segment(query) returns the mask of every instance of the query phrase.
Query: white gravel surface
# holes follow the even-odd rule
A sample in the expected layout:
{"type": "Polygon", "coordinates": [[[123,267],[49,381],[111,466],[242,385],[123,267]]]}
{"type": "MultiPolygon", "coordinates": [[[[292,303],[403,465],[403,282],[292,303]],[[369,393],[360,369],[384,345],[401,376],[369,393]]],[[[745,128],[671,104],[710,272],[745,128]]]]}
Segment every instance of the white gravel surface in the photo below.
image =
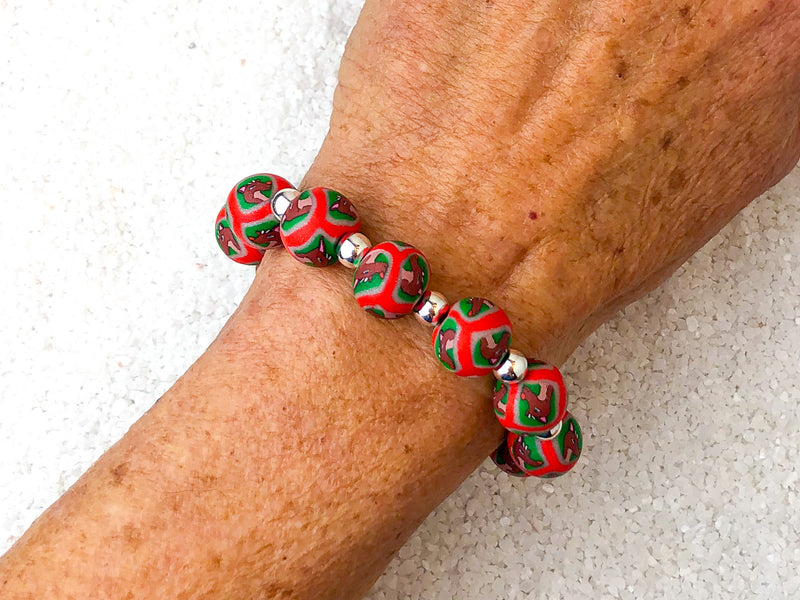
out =
{"type": "MultiPolygon", "coordinates": [[[[129,2],[77,0],[70,2],[0,2],[0,189],[7,242],[0,260],[0,551],[4,550],[192,363],[219,330],[248,285],[252,270],[229,264],[214,244],[210,224],[233,179],[266,168],[298,181],[324,136],[339,56],[361,5],[355,0],[129,2]]],[[[800,169],[749,207],[665,285],[593,335],[565,367],[574,409],[585,427],[585,453],[575,474],[550,482],[513,480],[486,463],[425,522],[372,590],[370,599],[667,598],[797,598],[800,590],[800,401],[800,169]]]]}

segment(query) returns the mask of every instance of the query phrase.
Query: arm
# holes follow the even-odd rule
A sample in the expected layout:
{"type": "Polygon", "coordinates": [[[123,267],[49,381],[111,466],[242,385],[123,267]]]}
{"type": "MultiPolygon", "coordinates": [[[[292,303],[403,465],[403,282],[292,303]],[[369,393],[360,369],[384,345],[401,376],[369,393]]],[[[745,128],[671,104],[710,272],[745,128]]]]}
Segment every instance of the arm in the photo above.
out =
{"type": "MultiPolygon", "coordinates": [[[[397,238],[418,244],[432,261],[435,286],[451,298],[482,293],[506,308],[515,322],[517,346],[558,363],[606,315],[662,279],[734,212],[786,170],[796,157],[797,83],[785,39],[796,39],[797,21],[732,17],[718,39],[703,30],[682,40],[700,46],[688,54],[683,92],[660,80],[642,88],[646,76],[672,71],[674,65],[631,60],[620,70],[614,52],[633,52],[642,39],[606,14],[589,10],[564,21],[530,10],[458,13],[456,3],[442,3],[424,15],[372,3],[367,5],[344,62],[331,133],[306,182],[339,188],[358,204],[372,239],[397,238]],[[628,48],[581,47],[598,39],[574,31],[600,31],[607,19],[610,39],[630,40],[628,48]],[[758,73],[763,49],[770,50],[773,81],[738,81],[731,73],[758,73]],[[484,68],[452,60],[473,43],[491,46],[463,53],[484,68]],[[689,59],[717,53],[715,69],[689,59]],[[619,99],[644,99],[619,111],[619,99]],[[748,39],[744,48],[730,44],[731,35],[748,39]],[[515,31],[522,50],[509,43],[507,31],[515,31]],[[721,90],[720,72],[737,85],[721,90]],[[532,75],[521,59],[545,69],[532,75]],[[476,253],[485,268],[473,272],[476,253]],[[672,177],[681,166],[683,185],[672,177]],[[405,75],[413,81],[394,86],[405,75]]],[[[142,594],[248,597],[257,589],[267,596],[349,596],[365,589],[414,525],[490,451],[500,434],[490,414],[485,381],[459,381],[435,367],[424,331],[412,322],[382,323],[361,314],[348,295],[342,271],[313,272],[278,254],[267,259],[241,309],[206,356],[17,545],[1,566],[6,593],[100,595],[142,594]],[[307,364],[312,356],[323,356],[314,377],[285,365],[307,364]]],[[[648,7],[625,10],[628,27],[658,33],[684,30],[668,18],[652,31],[648,7]]],[[[703,6],[708,16],[721,14],[718,3],[703,6]]]]}

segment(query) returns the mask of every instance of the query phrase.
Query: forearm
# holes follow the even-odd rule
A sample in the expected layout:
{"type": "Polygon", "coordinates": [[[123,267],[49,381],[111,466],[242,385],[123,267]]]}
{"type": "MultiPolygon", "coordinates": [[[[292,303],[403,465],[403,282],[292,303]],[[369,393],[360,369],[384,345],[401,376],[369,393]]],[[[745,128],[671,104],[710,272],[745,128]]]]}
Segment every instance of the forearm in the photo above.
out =
{"type": "Polygon", "coordinates": [[[269,255],[259,269],[257,280],[240,309],[206,354],[84,477],[41,518],[0,563],[0,594],[4,597],[160,597],[249,598],[253,597],[354,598],[366,591],[413,529],[499,442],[502,432],[490,410],[487,380],[463,380],[443,373],[430,352],[427,329],[410,319],[388,324],[365,314],[349,296],[343,270],[310,270],[283,254],[269,255]]]}
{"type": "MultiPolygon", "coordinates": [[[[620,2],[609,12],[610,3],[579,3],[580,14],[562,15],[558,3],[463,3],[439,1],[426,13],[410,2],[369,2],[348,50],[329,137],[304,183],[334,187],[353,198],[372,240],[399,239],[419,246],[432,263],[432,286],[452,299],[477,293],[500,303],[515,323],[515,347],[558,364],[601,319],[661,280],[742,206],[792,165],[797,155],[797,109],[798,79],[791,57],[798,30],[797,7],[751,2],[762,12],[729,14],[720,29],[693,27],[725,5],[706,2],[685,22],[675,2],[620,2]],[[774,69],[760,72],[764,55],[774,69]]],[[[0,593],[22,597],[157,595],[161,597],[353,597],[366,590],[408,533],[498,444],[502,433],[491,415],[487,380],[461,380],[443,372],[432,357],[427,332],[410,319],[390,324],[364,314],[348,296],[346,275],[339,269],[313,271],[280,254],[269,254],[241,308],[206,355],[2,560],[0,593]]]]}

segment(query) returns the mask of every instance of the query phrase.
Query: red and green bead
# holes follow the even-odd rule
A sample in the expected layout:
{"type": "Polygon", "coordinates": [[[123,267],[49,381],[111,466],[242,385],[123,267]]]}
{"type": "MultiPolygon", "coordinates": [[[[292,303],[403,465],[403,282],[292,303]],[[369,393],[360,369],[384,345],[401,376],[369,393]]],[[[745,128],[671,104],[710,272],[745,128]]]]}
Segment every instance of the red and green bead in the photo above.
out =
{"type": "Polygon", "coordinates": [[[413,247],[401,242],[390,241],[380,243],[371,248],[358,264],[354,272],[353,285],[354,296],[361,307],[377,316],[389,319],[399,318],[411,312],[427,290],[430,270],[428,263],[423,254],[413,247]]]}
{"type": "Polygon", "coordinates": [[[292,187],[291,183],[285,179],[273,174],[262,173],[250,176],[238,182],[229,193],[226,205],[230,225],[238,239],[249,246],[263,250],[279,247],[281,243],[280,234],[278,228],[279,220],[273,213],[271,206],[271,200],[278,191],[292,187]]]}
{"type": "Polygon", "coordinates": [[[248,265],[258,265],[263,256],[263,250],[258,249],[244,243],[234,232],[232,227],[225,206],[219,212],[215,224],[215,232],[218,245],[225,255],[232,260],[238,263],[248,265]]]}
{"type": "Polygon", "coordinates": [[[345,234],[358,232],[360,228],[360,219],[353,205],[341,194],[333,190],[317,187],[303,192],[293,200],[285,212],[279,228],[282,241],[287,250],[299,261],[314,266],[328,266],[337,260],[337,244],[345,234]]]}
{"type": "Polygon", "coordinates": [[[582,448],[582,435],[580,427],[577,421],[571,414],[567,412],[556,433],[550,437],[544,437],[534,434],[521,436],[517,434],[509,432],[507,438],[508,454],[516,467],[526,475],[547,478],[559,477],[571,469],[575,464],[580,456],[582,448]]]}
{"type": "Polygon", "coordinates": [[[511,432],[523,435],[546,432],[553,428],[566,415],[567,395],[563,377],[557,368],[545,362],[529,360],[527,370],[522,381],[508,383],[497,381],[492,399],[496,416],[505,429],[511,432]]]}
{"type": "Polygon", "coordinates": [[[463,299],[453,304],[445,317],[434,329],[432,339],[435,355],[446,369],[460,376],[480,376],[489,374],[506,356],[510,345],[512,329],[510,321],[505,312],[488,300],[476,297],[463,299]]]}
{"type": "Polygon", "coordinates": [[[506,438],[491,455],[491,459],[499,469],[510,475],[518,477],[525,477],[525,471],[524,471],[518,467],[510,455],[506,438]]]}

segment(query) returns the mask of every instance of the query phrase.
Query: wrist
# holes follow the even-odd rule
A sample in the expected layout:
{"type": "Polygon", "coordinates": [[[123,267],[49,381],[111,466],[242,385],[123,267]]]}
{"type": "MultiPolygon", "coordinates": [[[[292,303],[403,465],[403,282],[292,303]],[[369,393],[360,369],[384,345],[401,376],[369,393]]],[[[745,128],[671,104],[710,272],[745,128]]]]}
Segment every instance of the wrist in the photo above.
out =
{"type": "MultiPolygon", "coordinates": [[[[563,363],[591,329],[597,307],[603,304],[601,280],[607,277],[606,273],[581,263],[579,246],[570,246],[556,221],[544,219],[537,223],[523,246],[514,240],[515,234],[504,231],[477,197],[483,194],[494,194],[492,209],[501,213],[518,209],[520,191],[515,189],[462,190],[452,183],[453,178],[439,178],[440,170],[451,172],[467,166],[438,163],[424,167],[426,175],[395,165],[384,169],[379,177],[369,176],[376,168],[346,160],[338,150],[331,150],[336,144],[326,143],[302,183],[301,187],[325,186],[341,192],[355,204],[362,219],[362,230],[373,243],[388,240],[403,241],[416,247],[425,255],[431,266],[430,289],[438,291],[451,301],[470,296],[486,297],[505,310],[514,325],[513,345],[525,353],[558,365],[563,363]]],[[[343,293],[350,296],[349,279],[343,283],[343,293]]],[[[527,212],[523,218],[533,224],[527,212]]]]}

